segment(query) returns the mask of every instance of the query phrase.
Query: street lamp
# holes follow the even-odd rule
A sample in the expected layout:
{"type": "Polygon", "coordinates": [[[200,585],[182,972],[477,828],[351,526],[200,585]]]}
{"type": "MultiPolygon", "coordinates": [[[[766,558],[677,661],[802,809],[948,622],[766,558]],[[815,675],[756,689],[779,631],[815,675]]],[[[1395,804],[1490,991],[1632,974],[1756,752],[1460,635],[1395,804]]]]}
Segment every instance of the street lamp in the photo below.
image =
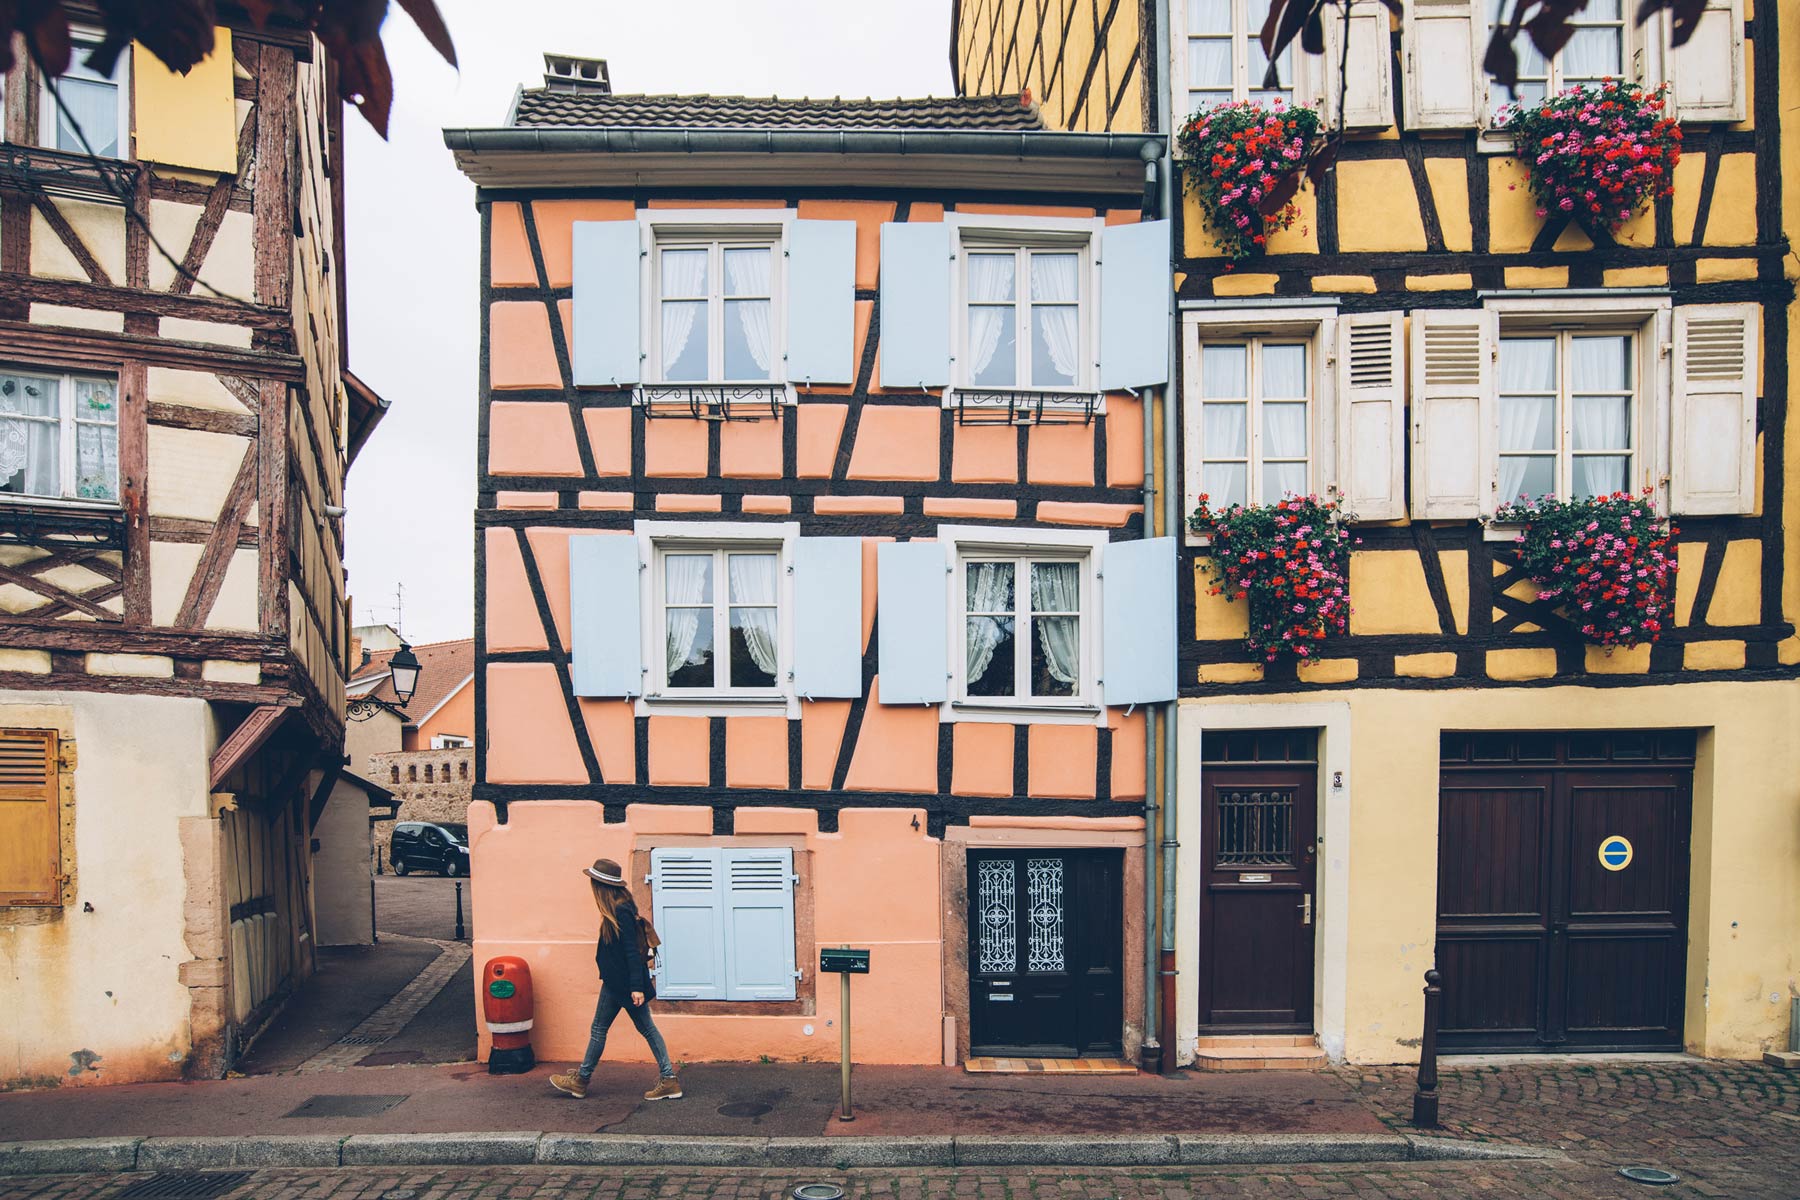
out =
{"type": "Polygon", "coordinates": [[[399,648],[389,660],[390,678],[397,703],[391,706],[372,697],[354,698],[348,701],[346,716],[353,721],[366,721],[384,709],[404,709],[415,693],[422,666],[408,643],[402,641],[399,648]]]}

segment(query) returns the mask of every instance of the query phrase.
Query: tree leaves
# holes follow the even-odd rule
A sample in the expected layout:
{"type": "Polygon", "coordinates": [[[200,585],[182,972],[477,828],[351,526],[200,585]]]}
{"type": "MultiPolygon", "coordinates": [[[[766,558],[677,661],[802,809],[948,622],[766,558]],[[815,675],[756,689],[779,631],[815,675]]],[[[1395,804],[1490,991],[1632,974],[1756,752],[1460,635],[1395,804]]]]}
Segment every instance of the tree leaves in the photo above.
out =
{"type": "MultiPolygon", "coordinates": [[[[392,76],[380,35],[390,0],[240,0],[232,7],[243,12],[259,28],[277,27],[306,30],[315,34],[338,69],[338,90],[385,139],[393,94],[392,76]]],[[[140,43],[173,71],[184,74],[212,52],[219,15],[212,0],[99,0],[103,39],[85,61],[91,67],[109,75],[120,53],[134,41],[140,43]]],[[[0,0],[0,73],[10,69],[13,61],[13,34],[22,34],[29,56],[53,76],[69,69],[71,50],[68,15],[60,0],[0,0]]],[[[433,0],[396,0],[435,51],[454,67],[458,61],[450,33],[433,0]]]]}
{"type": "Polygon", "coordinates": [[[1685,45],[1695,31],[1705,11],[1706,0],[1641,0],[1637,14],[1637,21],[1641,26],[1656,12],[1666,8],[1670,11],[1672,18],[1671,45],[1677,47],[1685,45]]]}

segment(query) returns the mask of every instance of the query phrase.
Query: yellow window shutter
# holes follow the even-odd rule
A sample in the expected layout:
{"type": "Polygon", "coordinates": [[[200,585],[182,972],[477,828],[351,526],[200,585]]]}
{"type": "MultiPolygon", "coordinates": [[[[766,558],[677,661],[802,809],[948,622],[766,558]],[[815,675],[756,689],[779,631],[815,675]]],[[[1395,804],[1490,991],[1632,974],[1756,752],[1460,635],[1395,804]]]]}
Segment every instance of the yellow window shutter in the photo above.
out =
{"type": "Polygon", "coordinates": [[[237,171],[237,130],[232,41],[229,29],[217,28],[213,52],[184,75],[174,73],[141,44],[132,46],[136,156],[148,162],[232,175],[237,171]]]}
{"type": "Polygon", "coordinates": [[[0,905],[59,905],[61,890],[60,812],[57,763],[58,735],[54,730],[0,729],[0,905]]]}

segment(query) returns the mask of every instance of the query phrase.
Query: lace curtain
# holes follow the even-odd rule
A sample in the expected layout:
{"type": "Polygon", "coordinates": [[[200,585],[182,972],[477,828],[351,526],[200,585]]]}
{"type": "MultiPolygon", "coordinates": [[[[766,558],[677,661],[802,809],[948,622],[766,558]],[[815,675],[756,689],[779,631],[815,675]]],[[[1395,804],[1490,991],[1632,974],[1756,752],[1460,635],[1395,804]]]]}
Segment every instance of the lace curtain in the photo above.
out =
{"type": "Polygon", "coordinates": [[[1036,333],[1049,360],[1048,371],[1034,353],[1034,384],[1041,386],[1049,384],[1073,385],[1077,377],[1079,362],[1079,254],[1056,253],[1031,255],[1031,295],[1036,333]]]}
{"type": "Polygon", "coordinates": [[[1629,383],[1629,339],[1622,337],[1578,337],[1570,340],[1570,364],[1572,448],[1574,455],[1573,492],[1578,496],[1605,495],[1628,486],[1627,454],[1597,456],[1585,452],[1630,450],[1630,399],[1628,393],[1629,383]]]}
{"type": "MultiPolygon", "coordinates": [[[[766,378],[770,376],[772,339],[771,294],[772,254],[767,248],[741,248],[724,251],[724,261],[728,296],[749,297],[749,299],[727,299],[727,306],[736,323],[755,368],[754,373],[741,361],[726,363],[726,377],[733,379],[766,378]]],[[[732,344],[727,342],[728,357],[736,358],[732,344]]]]}
{"type": "MultiPolygon", "coordinates": [[[[58,108],[56,114],[56,149],[85,154],[81,138],[85,136],[95,155],[108,158],[120,157],[119,136],[119,90],[117,84],[82,65],[86,50],[78,47],[69,72],[57,80],[57,90],[68,115],[58,108]]],[[[55,102],[46,97],[44,102],[51,105],[55,102]]]]}
{"type": "Polygon", "coordinates": [[[58,380],[31,376],[0,374],[0,491],[43,496],[60,496],[59,465],[60,400],[58,380]],[[43,419],[7,419],[7,414],[43,419]]]}
{"type": "MultiPolygon", "coordinates": [[[[1047,668],[1053,679],[1074,689],[1079,685],[1080,650],[1079,619],[1074,616],[1046,617],[1033,617],[1047,668]]],[[[1074,563],[1034,563],[1031,572],[1031,606],[1034,614],[1048,612],[1073,613],[1079,611],[1079,565],[1074,563]]]]}
{"type": "MultiPolygon", "coordinates": [[[[1013,609],[1013,563],[968,563],[966,569],[967,612],[971,614],[1009,612],[1013,609]]],[[[971,615],[967,621],[966,683],[972,686],[984,677],[991,663],[997,646],[1012,630],[1013,618],[987,615],[971,615]]]]}
{"type": "MultiPolygon", "coordinates": [[[[1556,342],[1549,338],[1513,338],[1502,340],[1499,367],[1500,419],[1500,501],[1508,504],[1518,499],[1527,489],[1527,472],[1540,459],[1519,455],[1507,455],[1507,451],[1549,451],[1556,447],[1551,426],[1555,409],[1556,373],[1556,342]]],[[[1553,480],[1540,490],[1553,490],[1553,480]]]]}
{"type": "Polygon", "coordinates": [[[771,554],[733,554],[728,556],[728,571],[733,625],[742,631],[747,649],[754,663],[762,671],[774,677],[778,663],[777,598],[777,557],[771,554]]]}
{"type": "Polygon", "coordinates": [[[1009,364],[1001,364],[993,378],[984,378],[1001,342],[1005,323],[1014,318],[1013,302],[1016,264],[1011,254],[973,254],[969,256],[968,299],[970,379],[979,383],[1010,385],[1015,381],[1009,364]]]}
{"type": "Polygon", "coordinates": [[[699,642],[703,620],[710,622],[712,614],[710,607],[677,607],[710,605],[711,595],[710,580],[712,561],[709,555],[670,555],[665,558],[665,594],[666,636],[665,655],[666,673],[672,676],[690,661],[699,642]]]}
{"type": "MultiPolygon", "coordinates": [[[[703,249],[664,250],[660,255],[661,293],[664,297],[703,297],[697,300],[685,299],[677,300],[665,299],[661,305],[661,365],[664,378],[668,379],[687,348],[698,319],[704,315],[706,307],[707,269],[709,252],[703,249]]],[[[702,361],[698,378],[704,378],[708,366],[702,361]]]]}

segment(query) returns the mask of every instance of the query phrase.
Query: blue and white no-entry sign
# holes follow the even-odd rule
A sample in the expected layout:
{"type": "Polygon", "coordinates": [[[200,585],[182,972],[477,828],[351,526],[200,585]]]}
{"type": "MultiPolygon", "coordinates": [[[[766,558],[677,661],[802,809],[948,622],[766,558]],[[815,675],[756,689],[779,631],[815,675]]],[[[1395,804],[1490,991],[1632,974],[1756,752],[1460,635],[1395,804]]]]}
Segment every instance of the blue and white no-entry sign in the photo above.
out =
{"type": "Polygon", "coordinates": [[[1601,865],[1608,871],[1621,871],[1630,865],[1633,857],[1633,848],[1631,842],[1623,836],[1613,835],[1603,839],[1598,848],[1598,858],[1601,865]]]}

